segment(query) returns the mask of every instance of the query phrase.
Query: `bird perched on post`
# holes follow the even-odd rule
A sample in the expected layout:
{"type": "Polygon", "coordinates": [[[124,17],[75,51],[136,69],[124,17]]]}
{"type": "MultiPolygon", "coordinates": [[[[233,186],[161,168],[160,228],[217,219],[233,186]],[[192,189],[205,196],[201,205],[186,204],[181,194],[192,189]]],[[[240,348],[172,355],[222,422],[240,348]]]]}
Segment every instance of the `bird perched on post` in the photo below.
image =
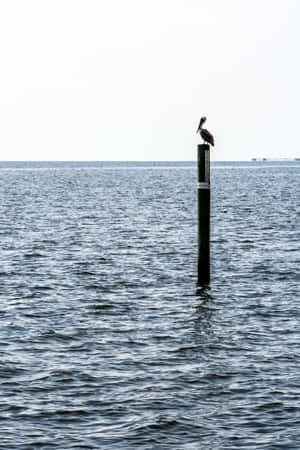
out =
{"type": "Polygon", "coordinates": [[[206,117],[201,117],[198,128],[196,133],[200,132],[199,133],[204,141],[205,142],[207,142],[213,146],[214,146],[214,139],[212,134],[207,130],[203,128],[202,127],[202,126],[206,120],[206,117]]]}

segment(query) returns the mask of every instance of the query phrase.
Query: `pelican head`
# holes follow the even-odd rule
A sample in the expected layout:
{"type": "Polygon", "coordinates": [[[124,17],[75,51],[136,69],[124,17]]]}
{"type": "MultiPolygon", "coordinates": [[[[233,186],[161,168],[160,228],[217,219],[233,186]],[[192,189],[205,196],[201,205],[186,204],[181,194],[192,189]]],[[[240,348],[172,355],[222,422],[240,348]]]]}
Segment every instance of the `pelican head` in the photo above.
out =
{"type": "Polygon", "coordinates": [[[205,122],[207,120],[206,117],[201,117],[200,121],[200,125],[202,128],[202,126],[205,122]]]}

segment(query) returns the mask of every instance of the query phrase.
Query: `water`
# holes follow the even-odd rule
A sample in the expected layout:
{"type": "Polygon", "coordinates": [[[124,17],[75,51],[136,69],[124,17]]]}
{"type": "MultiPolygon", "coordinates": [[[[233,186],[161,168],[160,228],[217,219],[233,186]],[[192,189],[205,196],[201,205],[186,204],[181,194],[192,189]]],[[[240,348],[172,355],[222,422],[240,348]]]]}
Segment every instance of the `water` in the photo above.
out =
{"type": "Polygon", "coordinates": [[[300,449],[300,376],[299,233],[299,215],[297,211],[300,164],[296,162],[268,163],[214,163],[212,169],[212,279],[209,286],[196,289],[197,243],[196,166],[189,163],[0,163],[0,229],[1,243],[0,266],[0,449],[6,449],[231,449],[300,449]]]}

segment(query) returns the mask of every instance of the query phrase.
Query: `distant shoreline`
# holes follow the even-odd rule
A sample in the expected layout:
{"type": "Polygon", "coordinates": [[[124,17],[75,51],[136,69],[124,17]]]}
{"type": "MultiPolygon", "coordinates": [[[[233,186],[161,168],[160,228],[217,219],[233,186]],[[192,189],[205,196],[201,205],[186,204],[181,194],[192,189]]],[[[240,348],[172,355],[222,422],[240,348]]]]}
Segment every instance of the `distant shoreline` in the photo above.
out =
{"type": "Polygon", "coordinates": [[[256,162],[254,161],[261,162],[265,162],[263,161],[272,162],[281,162],[296,161],[300,161],[300,158],[294,157],[296,158],[268,158],[262,157],[264,158],[251,158],[251,161],[256,162]]]}

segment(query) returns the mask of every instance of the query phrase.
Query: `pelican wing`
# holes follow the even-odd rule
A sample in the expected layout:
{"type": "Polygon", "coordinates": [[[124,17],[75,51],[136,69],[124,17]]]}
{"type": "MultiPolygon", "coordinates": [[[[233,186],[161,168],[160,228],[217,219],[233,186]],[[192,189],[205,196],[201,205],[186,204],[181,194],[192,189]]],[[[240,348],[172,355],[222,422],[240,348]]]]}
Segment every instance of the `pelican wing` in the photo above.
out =
{"type": "Polygon", "coordinates": [[[209,131],[205,129],[201,129],[200,134],[204,141],[207,142],[213,146],[214,146],[214,140],[213,136],[209,131]]]}

